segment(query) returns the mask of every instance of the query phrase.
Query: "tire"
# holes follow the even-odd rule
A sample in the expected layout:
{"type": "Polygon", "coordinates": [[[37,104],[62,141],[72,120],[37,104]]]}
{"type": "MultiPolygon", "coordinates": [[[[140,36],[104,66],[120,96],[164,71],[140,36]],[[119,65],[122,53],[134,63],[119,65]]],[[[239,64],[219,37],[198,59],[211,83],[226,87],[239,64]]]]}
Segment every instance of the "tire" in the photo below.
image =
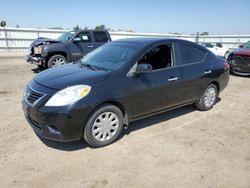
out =
{"type": "Polygon", "coordinates": [[[97,147],[101,147],[106,146],[116,141],[119,137],[123,129],[123,115],[120,109],[117,107],[113,105],[103,105],[95,110],[91,115],[86,124],[84,128],[84,138],[87,143],[92,147],[96,148],[97,147]],[[107,118],[109,119],[104,119],[107,118]]]}
{"type": "Polygon", "coordinates": [[[212,109],[217,100],[218,96],[218,90],[216,86],[217,85],[211,84],[205,89],[205,90],[199,101],[198,100],[195,104],[196,108],[202,111],[206,111],[212,109]]]}
{"type": "Polygon", "coordinates": [[[59,55],[54,55],[51,57],[50,58],[48,61],[47,66],[48,68],[57,67],[55,66],[66,64],[67,62],[66,58],[64,56],[57,54],[59,55]]]}

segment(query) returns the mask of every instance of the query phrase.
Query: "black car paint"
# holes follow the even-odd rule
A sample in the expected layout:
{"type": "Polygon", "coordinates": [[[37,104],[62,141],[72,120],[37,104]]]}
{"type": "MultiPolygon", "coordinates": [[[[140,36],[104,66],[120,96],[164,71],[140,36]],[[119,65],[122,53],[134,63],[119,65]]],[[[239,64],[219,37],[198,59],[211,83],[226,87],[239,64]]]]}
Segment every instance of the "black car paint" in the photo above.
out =
{"type": "Polygon", "coordinates": [[[223,64],[224,60],[220,59],[205,48],[201,46],[188,41],[173,39],[146,39],[140,38],[138,39],[130,39],[117,41],[117,42],[139,45],[141,46],[132,60],[116,71],[93,70],[73,63],[48,70],[39,74],[29,83],[29,87],[35,90],[46,94],[46,96],[34,106],[29,105],[25,99],[23,101],[23,107],[28,121],[37,134],[47,138],[62,141],[66,141],[77,140],[81,138],[84,126],[90,114],[99,106],[106,103],[110,103],[119,107],[123,113],[126,124],[137,119],[157,113],[189,104],[193,103],[199,99],[205,89],[210,83],[214,83],[218,86],[219,92],[225,88],[229,80],[229,70],[225,68],[223,64]],[[149,50],[153,47],[165,43],[172,44],[173,67],[165,68],[148,73],[134,76],[128,76],[131,69],[138,60],[149,50]],[[44,106],[51,96],[59,90],[77,84],[87,84],[91,85],[91,93],[84,98],[74,104],[61,107],[52,107],[44,106]],[[204,50],[207,54],[203,61],[185,65],[182,64],[179,43],[185,43],[204,50]],[[47,127],[51,125],[57,128],[61,134],[56,135],[47,127]],[[167,80],[174,77],[178,77],[178,80],[174,82],[167,80]],[[33,124],[38,121],[39,126],[33,124]],[[211,70],[210,74],[205,72],[211,70]]]}
{"type": "Polygon", "coordinates": [[[57,40],[46,38],[41,37],[32,42],[30,46],[31,51],[30,54],[28,54],[26,58],[27,62],[39,64],[43,64],[44,65],[49,59],[52,55],[62,55],[66,58],[67,62],[71,62],[76,61],[80,59],[85,55],[91,51],[106,43],[107,42],[96,42],[94,35],[94,32],[103,32],[107,35],[108,41],[111,41],[111,38],[109,32],[105,30],[78,30],[71,38],[71,39],[66,42],[62,42],[57,40]],[[87,43],[75,42],[74,39],[78,34],[84,32],[89,32],[91,40],[91,42],[87,43]],[[40,46],[43,48],[43,53],[37,55],[33,53],[34,46],[35,47],[37,47],[40,46]]]}

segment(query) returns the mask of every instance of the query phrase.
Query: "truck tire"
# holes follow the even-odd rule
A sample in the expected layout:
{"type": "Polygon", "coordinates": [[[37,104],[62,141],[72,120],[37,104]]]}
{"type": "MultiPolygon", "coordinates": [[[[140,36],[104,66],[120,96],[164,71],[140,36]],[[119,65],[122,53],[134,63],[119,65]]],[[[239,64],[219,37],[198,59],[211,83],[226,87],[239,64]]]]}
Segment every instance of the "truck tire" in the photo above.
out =
{"type": "Polygon", "coordinates": [[[61,55],[57,54],[58,55],[54,55],[48,60],[47,67],[50,68],[65,64],[67,63],[67,61],[65,57],[61,55]]]}

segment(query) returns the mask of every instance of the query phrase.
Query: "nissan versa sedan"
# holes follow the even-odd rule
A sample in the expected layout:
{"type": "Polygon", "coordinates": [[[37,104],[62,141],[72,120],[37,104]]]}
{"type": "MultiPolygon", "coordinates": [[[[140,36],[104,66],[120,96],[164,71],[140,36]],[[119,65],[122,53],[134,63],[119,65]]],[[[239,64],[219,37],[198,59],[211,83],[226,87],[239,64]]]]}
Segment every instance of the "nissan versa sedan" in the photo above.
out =
{"type": "Polygon", "coordinates": [[[219,58],[204,47],[194,43],[182,40],[172,39],[165,39],[136,38],[130,39],[118,40],[104,45],[91,52],[82,59],[80,61],[56,67],[40,73],[29,82],[25,89],[22,103],[25,116],[28,122],[35,132],[42,137],[59,141],[68,141],[84,139],[91,147],[98,147],[105,146],[112,143],[118,139],[122,132],[123,128],[128,126],[130,122],[148,116],[168,110],[191,104],[195,104],[198,109],[203,111],[210,110],[214,105],[220,92],[225,88],[229,80],[229,66],[223,59],[219,58]]]}

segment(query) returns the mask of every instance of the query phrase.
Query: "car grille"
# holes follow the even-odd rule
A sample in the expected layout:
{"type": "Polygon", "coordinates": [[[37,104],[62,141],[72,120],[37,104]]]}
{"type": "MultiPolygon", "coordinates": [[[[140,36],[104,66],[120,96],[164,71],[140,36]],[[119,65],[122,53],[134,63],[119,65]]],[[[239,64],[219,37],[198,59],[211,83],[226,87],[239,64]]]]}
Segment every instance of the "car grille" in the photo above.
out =
{"type": "Polygon", "coordinates": [[[234,61],[235,66],[245,71],[250,71],[250,57],[248,56],[235,56],[234,61]]]}
{"type": "Polygon", "coordinates": [[[32,105],[33,105],[38,102],[41,98],[45,96],[45,94],[38,92],[32,89],[31,89],[28,85],[25,93],[25,97],[26,101],[32,105]]]}

